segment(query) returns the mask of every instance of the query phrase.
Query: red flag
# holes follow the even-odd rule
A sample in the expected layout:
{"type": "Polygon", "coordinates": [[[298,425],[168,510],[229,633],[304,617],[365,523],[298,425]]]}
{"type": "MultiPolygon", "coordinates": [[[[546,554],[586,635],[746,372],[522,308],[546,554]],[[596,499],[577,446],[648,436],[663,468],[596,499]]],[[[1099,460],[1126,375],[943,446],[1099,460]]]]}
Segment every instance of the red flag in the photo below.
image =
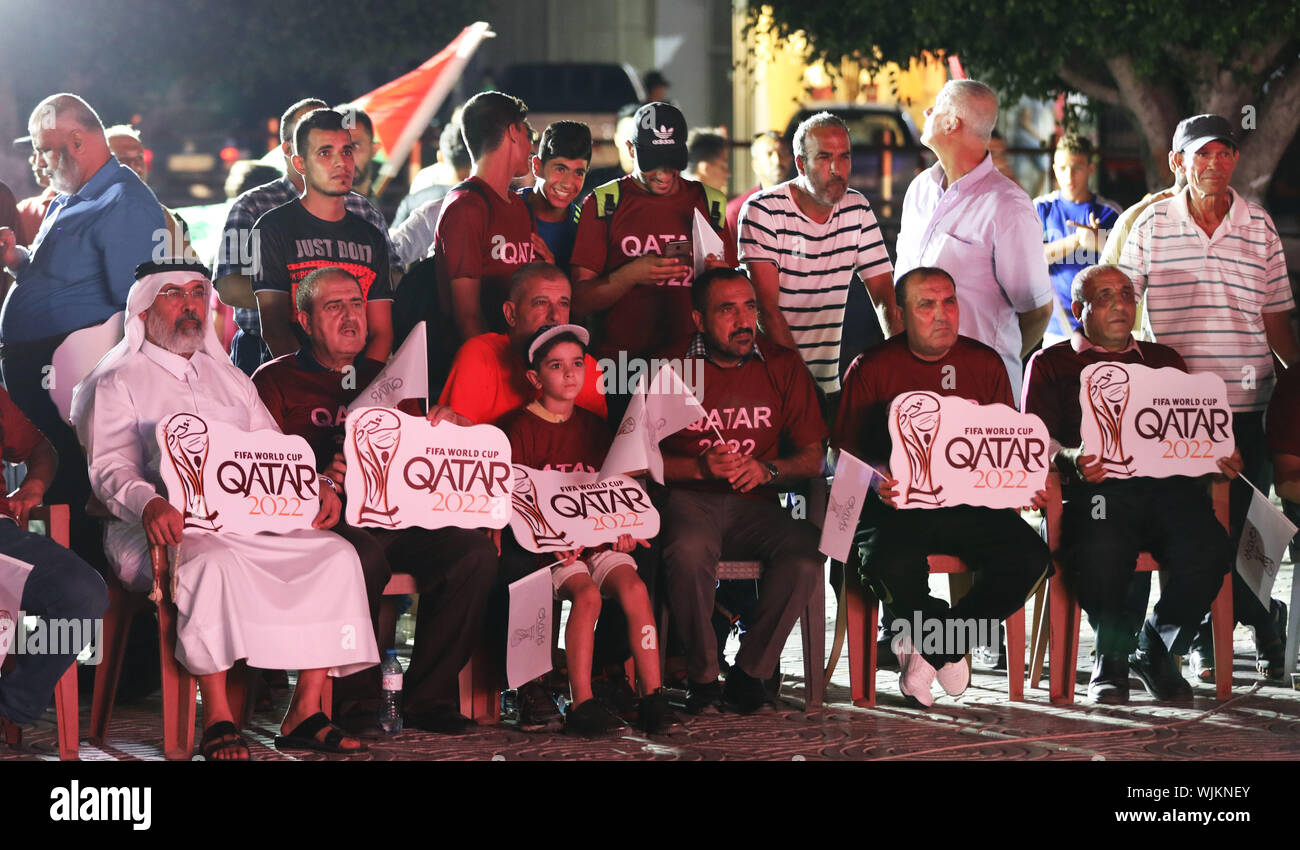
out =
{"type": "Polygon", "coordinates": [[[478,22],[465,28],[448,46],[414,70],[354,100],[355,104],[370,116],[387,157],[382,176],[391,176],[397,172],[414,144],[455,83],[468,60],[484,38],[493,36],[488,23],[478,22]]]}

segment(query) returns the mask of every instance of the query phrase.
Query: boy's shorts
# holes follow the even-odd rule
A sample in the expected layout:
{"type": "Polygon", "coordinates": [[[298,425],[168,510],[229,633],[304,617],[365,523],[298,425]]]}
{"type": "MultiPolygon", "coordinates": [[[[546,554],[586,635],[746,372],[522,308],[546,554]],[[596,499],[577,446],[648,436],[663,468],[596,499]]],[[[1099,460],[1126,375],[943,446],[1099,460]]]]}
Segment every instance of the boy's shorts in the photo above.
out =
{"type": "Polygon", "coordinates": [[[569,565],[559,565],[551,567],[551,575],[555,596],[559,599],[559,590],[566,581],[575,575],[589,573],[598,589],[604,596],[603,587],[604,581],[615,568],[621,565],[630,565],[635,571],[637,564],[630,554],[607,549],[586,555],[569,565]]]}

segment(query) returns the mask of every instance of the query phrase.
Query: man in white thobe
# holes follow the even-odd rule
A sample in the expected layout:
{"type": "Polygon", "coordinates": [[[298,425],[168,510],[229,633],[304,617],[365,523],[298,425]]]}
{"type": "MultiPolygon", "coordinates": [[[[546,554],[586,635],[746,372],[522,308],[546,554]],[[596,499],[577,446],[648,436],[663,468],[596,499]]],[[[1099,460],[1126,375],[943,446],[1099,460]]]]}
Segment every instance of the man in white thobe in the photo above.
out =
{"type": "Polygon", "coordinates": [[[104,357],[74,394],[71,418],[88,457],[92,491],[120,522],[107,523],[104,548],[121,581],[136,590],[148,590],[153,580],[147,548],[154,543],[174,547],[173,598],[177,607],[177,659],[198,678],[205,712],[204,756],[224,760],[250,757],[226,700],[225,673],[240,658],[261,669],[299,669],[298,683],[276,746],[349,753],[364,749],[358,740],[345,737],[318,709],[326,674],[345,675],[378,662],[360,564],[351,545],[324,530],[337,522],[341,504],[331,485],[321,485],[321,507],[311,529],[275,535],[182,533],[183,517],[164,497],[155,425],[178,412],[191,413],[247,431],[279,430],[249,379],[228,361],[205,314],[212,286],[206,268],[196,262],[142,263],[128,298],[124,340],[104,357]]]}

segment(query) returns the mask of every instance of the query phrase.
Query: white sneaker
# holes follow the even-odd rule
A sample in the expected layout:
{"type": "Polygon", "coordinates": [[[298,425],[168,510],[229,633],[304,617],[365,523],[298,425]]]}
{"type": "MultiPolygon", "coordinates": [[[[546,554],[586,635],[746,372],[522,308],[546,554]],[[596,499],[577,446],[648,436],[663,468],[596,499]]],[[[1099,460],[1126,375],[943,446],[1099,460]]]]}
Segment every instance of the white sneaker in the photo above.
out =
{"type": "Polygon", "coordinates": [[[936,672],[932,665],[918,653],[914,652],[910,642],[905,642],[896,653],[900,664],[899,683],[900,692],[913,698],[924,707],[930,707],[933,703],[931,687],[936,677],[936,672]]]}
{"type": "Polygon", "coordinates": [[[970,665],[965,657],[963,658],[957,661],[947,663],[936,671],[935,677],[945,692],[951,696],[960,696],[969,686],[971,675],[970,665]]]}

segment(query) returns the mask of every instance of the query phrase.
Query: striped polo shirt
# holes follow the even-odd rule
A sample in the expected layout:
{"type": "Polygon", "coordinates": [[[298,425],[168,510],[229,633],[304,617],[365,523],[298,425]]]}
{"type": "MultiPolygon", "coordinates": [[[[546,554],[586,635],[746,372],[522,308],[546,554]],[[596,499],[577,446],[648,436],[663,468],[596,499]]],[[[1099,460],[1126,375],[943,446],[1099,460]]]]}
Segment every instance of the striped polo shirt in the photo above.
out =
{"type": "Polygon", "coordinates": [[[740,213],[739,250],[741,262],[767,261],[778,267],[779,306],[801,355],[823,392],[831,393],[840,390],[838,369],[842,327],[849,288],[856,276],[862,280],[882,274],[892,274],[892,267],[877,221],[867,199],[859,192],[849,188],[825,223],[813,222],[798,209],[788,182],[757,193],[746,202],[740,213]]]}
{"type": "Polygon", "coordinates": [[[1151,204],[1139,218],[1125,242],[1118,265],[1132,278],[1139,296],[1146,291],[1145,324],[1153,338],[1179,351],[1191,372],[1214,372],[1225,380],[1232,409],[1237,413],[1264,411],[1276,380],[1262,314],[1288,312],[1295,307],[1281,242],[1273,221],[1259,205],[1247,201],[1233,190],[1230,210],[1211,238],[1190,217],[1186,189],[1169,199],[1151,204]]]}

